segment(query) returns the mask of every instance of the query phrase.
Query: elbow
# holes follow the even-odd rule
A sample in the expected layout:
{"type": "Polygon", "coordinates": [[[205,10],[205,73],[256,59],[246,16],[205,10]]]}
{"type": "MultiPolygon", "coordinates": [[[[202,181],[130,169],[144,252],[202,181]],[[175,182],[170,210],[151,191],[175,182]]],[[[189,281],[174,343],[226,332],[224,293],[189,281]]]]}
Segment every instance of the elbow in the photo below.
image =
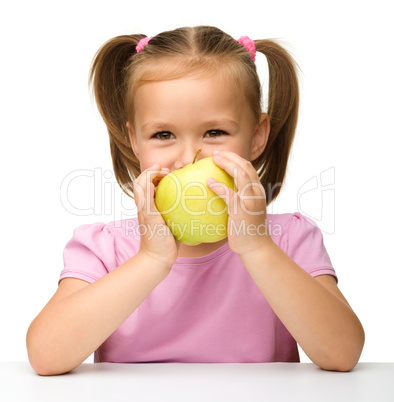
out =
{"type": "Polygon", "coordinates": [[[358,359],[346,358],[348,359],[339,359],[335,361],[331,361],[323,363],[324,364],[319,364],[319,367],[324,370],[331,371],[345,372],[349,372],[357,365],[358,361],[358,359]]]}
{"type": "Polygon", "coordinates": [[[62,360],[50,346],[45,344],[45,341],[34,335],[34,333],[29,329],[26,339],[26,344],[28,356],[29,361],[31,366],[38,375],[43,376],[53,376],[57,375],[64,374],[70,371],[75,367],[68,368],[61,364],[62,360]]]}
{"type": "Polygon", "coordinates": [[[64,374],[68,371],[65,371],[59,370],[43,361],[29,359],[31,365],[34,370],[38,375],[43,376],[52,376],[64,374]]]}
{"type": "Polygon", "coordinates": [[[325,370],[343,372],[349,372],[354,369],[358,362],[362,352],[364,346],[365,340],[365,335],[363,329],[359,332],[359,336],[354,339],[352,343],[346,346],[339,347],[337,351],[333,351],[327,353],[324,358],[318,363],[317,361],[316,363],[319,367],[325,370]]]}
{"type": "Polygon", "coordinates": [[[349,372],[357,365],[358,361],[358,356],[351,354],[347,354],[337,355],[334,353],[330,353],[329,355],[327,354],[318,358],[311,359],[313,363],[321,369],[328,371],[349,372]]]}
{"type": "Polygon", "coordinates": [[[31,366],[38,375],[43,376],[54,376],[64,374],[72,370],[73,368],[68,369],[58,364],[54,363],[51,359],[47,358],[44,354],[37,353],[33,351],[28,351],[29,361],[31,366]]]}
{"type": "Polygon", "coordinates": [[[54,364],[50,359],[46,358],[44,354],[36,353],[32,352],[28,352],[30,365],[38,375],[43,376],[54,376],[64,374],[71,371],[61,367],[60,368],[58,364],[54,364]]]}
{"type": "Polygon", "coordinates": [[[62,370],[58,367],[51,361],[45,356],[45,353],[40,353],[40,351],[36,349],[32,346],[33,347],[28,348],[28,358],[31,366],[38,375],[43,376],[51,376],[63,374],[67,372],[66,370],[62,370]]]}

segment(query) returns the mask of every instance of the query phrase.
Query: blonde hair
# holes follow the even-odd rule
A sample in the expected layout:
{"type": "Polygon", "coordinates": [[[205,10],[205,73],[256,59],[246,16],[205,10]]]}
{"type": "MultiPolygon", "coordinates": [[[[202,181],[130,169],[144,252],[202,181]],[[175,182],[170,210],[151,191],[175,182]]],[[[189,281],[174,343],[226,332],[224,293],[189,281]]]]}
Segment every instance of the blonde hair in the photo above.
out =
{"type": "MultiPolygon", "coordinates": [[[[126,123],[133,120],[133,96],[138,87],[145,82],[178,78],[191,74],[207,73],[215,71],[228,75],[233,83],[239,87],[250,106],[257,123],[261,112],[261,87],[255,64],[246,49],[232,37],[215,27],[199,26],[191,28],[181,28],[161,33],[151,39],[149,43],[140,53],[136,53],[136,45],[146,35],[128,35],[118,36],[106,42],[95,55],[90,71],[89,84],[93,86],[94,95],[100,112],[108,129],[113,166],[116,179],[124,192],[132,198],[133,180],[141,173],[139,161],[132,150],[126,123]]],[[[259,173],[260,180],[266,192],[268,204],[278,196],[285,177],[288,160],[297,124],[299,101],[299,92],[296,65],[289,53],[281,46],[273,40],[255,40],[256,50],[264,54],[267,60],[269,71],[268,115],[270,120],[270,135],[264,152],[251,163],[259,173]]]]}

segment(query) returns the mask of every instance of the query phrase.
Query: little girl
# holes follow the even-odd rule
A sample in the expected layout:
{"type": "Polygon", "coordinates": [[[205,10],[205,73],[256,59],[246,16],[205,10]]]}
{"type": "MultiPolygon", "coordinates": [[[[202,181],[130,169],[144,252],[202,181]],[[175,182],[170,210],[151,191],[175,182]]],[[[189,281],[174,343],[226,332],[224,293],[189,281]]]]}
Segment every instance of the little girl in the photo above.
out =
{"type": "Polygon", "coordinates": [[[103,224],[84,225],[76,229],[64,252],[64,267],[56,293],[32,323],[27,333],[27,348],[32,367],[41,375],[58,374],[73,370],[95,351],[95,362],[299,362],[297,343],[315,364],[326,370],[349,371],[357,364],[365,340],[362,326],[337,286],[336,275],[324,246],[321,232],[313,223],[299,214],[266,215],[266,206],[278,196],[284,177],[297,122],[299,94],[295,64],[286,50],[271,40],[253,40],[243,36],[239,42],[217,28],[202,26],[164,32],[152,38],[136,35],[118,36],[105,43],[95,56],[90,77],[99,109],[108,129],[114,169],[117,180],[126,193],[134,196],[138,211],[138,218],[103,224]],[[155,207],[155,188],[164,175],[190,164],[199,148],[199,159],[212,156],[214,163],[235,178],[236,192],[210,178],[206,184],[227,203],[229,217],[227,239],[193,246],[180,243],[176,240],[155,207]],[[260,84],[255,65],[256,50],[266,55],[269,68],[269,101],[267,113],[262,113],[260,84]]]}

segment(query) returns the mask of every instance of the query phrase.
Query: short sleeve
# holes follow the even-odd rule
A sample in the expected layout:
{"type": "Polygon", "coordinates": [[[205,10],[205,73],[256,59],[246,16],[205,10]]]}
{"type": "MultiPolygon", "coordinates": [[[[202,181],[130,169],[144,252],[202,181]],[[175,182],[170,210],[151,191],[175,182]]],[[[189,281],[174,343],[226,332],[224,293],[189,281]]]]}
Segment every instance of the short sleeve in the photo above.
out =
{"type": "Polygon", "coordinates": [[[290,218],[287,230],[287,249],[286,253],[301,267],[313,277],[326,274],[334,276],[337,282],[337,276],[331,262],[330,258],[324,245],[322,233],[314,221],[298,213],[294,213],[290,218]]]}
{"type": "Polygon", "coordinates": [[[116,268],[115,247],[115,243],[113,235],[107,225],[103,223],[97,223],[80,226],[75,230],[73,236],[66,246],[63,253],[64,267],[60,275],[59,281],[65,278],[74,278],[83,280],[91,283],[102,277],[109,272],[116,268]]]}

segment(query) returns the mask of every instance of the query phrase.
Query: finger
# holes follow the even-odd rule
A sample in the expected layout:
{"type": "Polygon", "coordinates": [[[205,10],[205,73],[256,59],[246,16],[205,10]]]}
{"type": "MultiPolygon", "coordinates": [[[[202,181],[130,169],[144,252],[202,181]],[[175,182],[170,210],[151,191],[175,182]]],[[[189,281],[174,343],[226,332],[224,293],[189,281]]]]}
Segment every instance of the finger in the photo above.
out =
{"type": "Polygon", "coordinates": [[[169,173],[169,169],[167,168],[161,168],[159,164],[155,164],[150,168],[146,169],[146,174],[145,179],[146,177],[146,182],[151,183],[153,183],[158,180],[160,181],[165,175],[169,173]]]}
{"type": "Polygon", "coordinates": [[[156,212],[153,199],[154,198],[155,186],[153,182],[155,179],[164,177],[165,175],[169,173],[169,169],[165,168],[162,169],[159,164],[156,164],[142,172],[135,182],[134,185],[134,194],[138,212],[144,210],[150,212],[156,212]]]}
{"type": "Polygon", "coordinates": [[[249,161],[244,159],[238,155],[232,152],[220,151],[220,153],[213,153],[213,162],[223,169],[234,178],[235,184],[238,190],[242,189],[245,186],[252,182],[260,182],[256,171],[249,161]]]}
{"type": "Polygon", "coordinates": [[[165,175],[169,173],[169,169],[167,168],[161,168],[159,164],[156,164],[142,172],[135,182],[139,187],[144,188],[142,189],[147,188],[147,184],[158,180],[160,181],[165,175]]]}
{"type": "Polygon", "coordinates": [[[207,180],[207,184],[211,190],[217,194],[218,196],[222,198],[227,205],[228,206],[229,214],[231,214],[231,212],[235,210],[235,206],[237,197],[237,193],[236,193],[230,188],[224,184],[210,177],[207,180]]]}
{"type": "Polygon", "coordinates": [[[220,157],[224,157],[232,161],[247,171],[251,178],[253,181],[256,177],[259,181],[259,178],[257,172],[255,168],[250,161],[245,159],[239,155],[233,152],[229,151],[220,151],[216,150],[212,152],[214,156],[217,155],[220,157]]]}

